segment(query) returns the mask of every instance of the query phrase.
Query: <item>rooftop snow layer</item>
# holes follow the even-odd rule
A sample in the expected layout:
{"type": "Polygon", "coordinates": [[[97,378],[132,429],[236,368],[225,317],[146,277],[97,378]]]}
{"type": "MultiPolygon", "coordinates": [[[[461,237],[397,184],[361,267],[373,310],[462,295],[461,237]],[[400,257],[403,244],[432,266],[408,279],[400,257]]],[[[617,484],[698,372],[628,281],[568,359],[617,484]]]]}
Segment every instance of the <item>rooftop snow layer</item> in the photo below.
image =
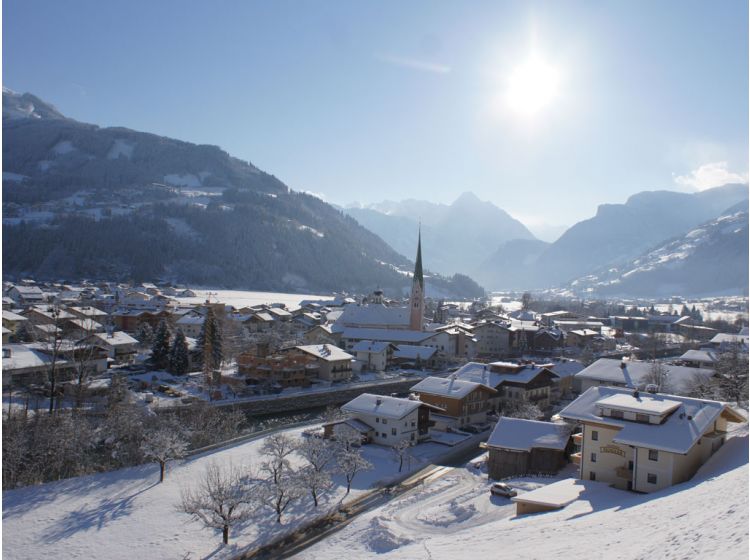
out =
{"type": "Polygon", "coordinates": [[[505,417],[501,417],[497,423],[487,442],[487,446],[520,451],[529,451],[533,448],[540,448],[564,450],[569,439],[569,428],[565,425],[539,421],[505,417]]]}

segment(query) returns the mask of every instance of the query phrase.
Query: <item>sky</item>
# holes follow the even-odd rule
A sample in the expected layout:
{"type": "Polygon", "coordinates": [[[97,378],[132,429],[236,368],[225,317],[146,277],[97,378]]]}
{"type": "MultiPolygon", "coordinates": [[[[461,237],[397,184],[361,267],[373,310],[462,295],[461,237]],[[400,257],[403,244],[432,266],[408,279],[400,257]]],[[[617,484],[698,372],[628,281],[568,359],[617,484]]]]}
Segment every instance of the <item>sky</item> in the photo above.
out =
{"type": "Polygon", "coordinates": [[[624,203],[630,195],[644,190],[665,189],[691,192],[730,182],[748,181],[748,9],[746,1],[634,0],[626,2],[575,1],[331,1],[80,1],[3,0],[2,74],[4,87],[40,96],[71,118],[104,126],[123,126],[202,144],[212,144],[273,174],[294,189],[317,194],[326,201],[342,205],[414,198],[449,203],[466,190],[503,208],[543,238],[594,214],[599,203],[624,203]]]}

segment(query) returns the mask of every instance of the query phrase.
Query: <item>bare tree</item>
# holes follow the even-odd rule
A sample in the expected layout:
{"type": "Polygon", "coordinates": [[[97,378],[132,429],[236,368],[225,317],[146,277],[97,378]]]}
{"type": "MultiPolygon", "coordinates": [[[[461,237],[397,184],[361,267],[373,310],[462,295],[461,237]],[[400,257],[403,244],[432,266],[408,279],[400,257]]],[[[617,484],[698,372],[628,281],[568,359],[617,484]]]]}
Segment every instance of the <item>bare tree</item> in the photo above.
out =
{"type": "Polygon", "coordinates": [[[658,392],[670,392],[669,374],[669,370],[662,362],[654,361],[651,365],[648,372],[644,378],[645,385],[655,385],[658,392]]]}
{"type": "Polygon", "coordinates": [[[740,351],[739,344],[733,344],[728,351],[721,354],[715,368],[715,382],[721,399],[736,403],[747,403],[748,399],[748,355],[740,351]]]}
{"type": "Polygon", "coordinates": [[[181,502],[178,506],[178,511],[188,514],[196,520],[202,522],[205,527],[222,530],[223,544],[228,544],[231,527],[250,518],[254,510],[253,506],[255,502],[253,498],[254,486],[249,481],[249,477],[243,476],[240,470],[230,465],[221,467],[215,463],[210,463],[196,488],[184,488],[181,492],[181,502]]]}
{"type": "Polygon", "coordinates": [[[316,472],[322,472],[328,466],[334,462],[335,458],[335,448],[331,443],[321,438],[311,437],[300,441],[296,449],[316,472]]]}
{"type": "Polygon", "coordinates": [[[410,440],[405,439],[401,439],[397,444],[392,447],[392,452],[395,456],[399,463],[399,468],[398,472],[402,472],[404,460],[408,458],[410,454],[411,444],[410,440]]]}
{"type": "Polygon", "coordinates": [[[346,495],[350,494],[351,485],[357,473],[372,469],[373,465],[363,457],[360,450],[352,448],[348,450],[344,450],[338,455],[337,462],[338,471],[345,476],[347,487],[346,495]]]}
{"type": "Polygon", "coordinates": [[[278,484],[284,474],[284,471],[289,468],[289,462],[288,457],[297,450],[297,441],[293,438],[285,434],[274,434],[265,438],[261,450],[262,454],[269,459],[263,463],[263,469],[270,474],[273,484],[278,484]]]}
{"type": "Polygon", "coordinates": [[[273,462],[266,462],[261,467],[269,476],[258,493],[263,503],[275,511],[276,515],[276,522],[280,524],[282,521],[282,516],[291,503],[300,498],[304,492],[304,488],[301,480],[299,474],[287,465],[282,472],[273,469],[273,462]]]}
{"type": "Polygon", "coordinates": [[[157,423],[155,427],[145,432],[143,440],[141,444],[141,450],[144,456],[159,464],[160,468],[160,484],[164,480],[166,464],[172,460],[182,458],[186,453],[188,446],[185,436],[180,426],[173,421],[164,420],[157,423]]]}
{"type": "Polygon", "coordinates": [[[299,471],[299,479],[301,486],[308,490],[313,499],[315,507],[318,507],[320,497],[331,489],[333,485],[330,475],[324,470],[318,470],[312,465],[308,465],[299,471]]]}

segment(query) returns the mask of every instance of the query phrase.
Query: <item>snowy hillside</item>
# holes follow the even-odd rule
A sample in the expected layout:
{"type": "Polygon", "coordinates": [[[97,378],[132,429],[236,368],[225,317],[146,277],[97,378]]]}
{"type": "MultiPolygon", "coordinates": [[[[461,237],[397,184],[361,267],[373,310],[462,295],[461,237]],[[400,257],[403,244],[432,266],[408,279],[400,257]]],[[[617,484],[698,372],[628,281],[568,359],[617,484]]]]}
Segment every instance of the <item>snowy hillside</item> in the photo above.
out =
{"type": "Polygon", "coordinates": [[[657,246],[623,265],[610,268],[606,271],[584,277],[573,282],[571,287],[580,293],[585,291],[606,294],[634,295],[705,294],[740,293],[748,285],[748,215],[745,202],[741,211],[733,211],[692,229],[683,235],[657,246]]]}
{"type": "MultiPolygon", "coordinates": [[[[361,517],[339,533],[300,554],[295,558],[314,560],[338,560],[343,557],[393,559],[521,558],[525,559],[576,558],[637,559],[668,558],[703,558],[744,559],[748,557],[748,429],[744,426],[690,481],[651,495],[634,494],[603,486],[597,491],[582,495],[582,499],[559,511],[515,517],[515,506],[505,498],[490,497],[487,479],[472,469],[460,469],[436,483],[361,517]]],[[[548,483],[551,479],[520,479],[509,482],[521,491],[548,483]]]]}

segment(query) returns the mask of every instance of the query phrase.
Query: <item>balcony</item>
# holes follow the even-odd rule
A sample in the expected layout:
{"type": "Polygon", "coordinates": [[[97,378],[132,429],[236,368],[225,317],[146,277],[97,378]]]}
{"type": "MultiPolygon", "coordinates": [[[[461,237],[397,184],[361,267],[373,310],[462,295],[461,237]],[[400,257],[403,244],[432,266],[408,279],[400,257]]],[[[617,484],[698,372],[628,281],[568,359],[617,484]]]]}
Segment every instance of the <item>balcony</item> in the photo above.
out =
{"type": "Polygon", "coordinates": [[[581,454],[582,453],[578,452],[577,453],[573,453],[570,457],[572,462],[577,465],[581,465],[581,454]]]}
{"type": "Polygon", "coordinates": [[[572,439],[574,444],[579,446],[582,444],[583,440],[583,433],[577,433],[572,435],[572,439]]]}

